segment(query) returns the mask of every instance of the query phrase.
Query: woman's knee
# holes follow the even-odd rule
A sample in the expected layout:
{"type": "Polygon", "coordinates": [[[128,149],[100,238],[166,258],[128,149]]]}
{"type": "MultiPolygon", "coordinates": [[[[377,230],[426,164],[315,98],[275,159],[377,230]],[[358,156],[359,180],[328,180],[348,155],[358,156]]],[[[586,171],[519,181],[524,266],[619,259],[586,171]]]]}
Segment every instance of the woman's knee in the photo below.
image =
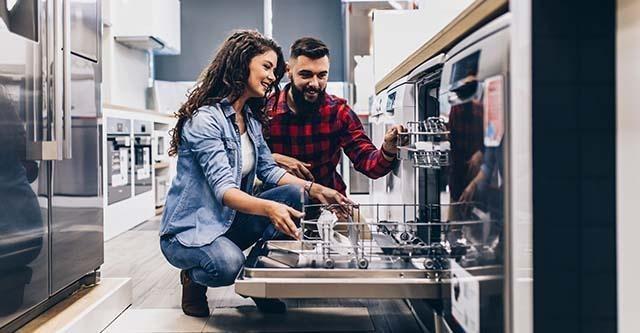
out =
{"type": "Polygon", "coordinates": [[[238,248],[232,250],[222,251],[209,257],[207,262],[202,263],[202,267],[209,277],[207,285],[211,287],[225,286],[233,284],[238,274],[243,267],[245,259],[244,255],[240,249],[238,248]]]}

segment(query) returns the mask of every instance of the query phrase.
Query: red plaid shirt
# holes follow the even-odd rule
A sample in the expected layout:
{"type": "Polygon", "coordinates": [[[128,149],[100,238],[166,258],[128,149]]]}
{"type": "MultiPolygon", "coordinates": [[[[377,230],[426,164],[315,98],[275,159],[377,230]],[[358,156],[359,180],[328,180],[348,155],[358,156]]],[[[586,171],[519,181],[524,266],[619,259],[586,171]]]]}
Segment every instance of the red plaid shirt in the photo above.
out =
{"type": "Polygon", "coordinates": [[[345,100],[327,93],[324,102],[317,113],[305,115],[298,115],[292,112],[287,104],[287,93],[290,86],[286,86],[280,94],[277,106],[274,111],[273,105],[275,98],[270,98],[266,109],[269,113],[270,123],[267,142],[272,152],[292,157],[304,162],[311,164],[311,171],[317,183],[334,189],[345,195],[346,185],[336,170],[341,156],[341,147],[353,163],[356,169],[371,178],[378,178],[387,174],[392,168],[393,163],[384,158],[381,150],[377,149],[367,136],[360,120],[347,104],[345,100]]]}

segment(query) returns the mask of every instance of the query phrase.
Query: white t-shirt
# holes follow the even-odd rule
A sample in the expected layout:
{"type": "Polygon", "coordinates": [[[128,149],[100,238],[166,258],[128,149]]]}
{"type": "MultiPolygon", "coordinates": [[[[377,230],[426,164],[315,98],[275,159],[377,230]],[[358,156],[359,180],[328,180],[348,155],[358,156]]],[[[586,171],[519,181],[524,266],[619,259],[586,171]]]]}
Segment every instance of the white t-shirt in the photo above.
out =
{"type": "Polygon", "coordinates": [[[241,135],[242,160],[242,178],[246,177],[250,173],[254,167],[255,161],[255,153],[253,144],[246,130],[245,133],[241,135]]]}

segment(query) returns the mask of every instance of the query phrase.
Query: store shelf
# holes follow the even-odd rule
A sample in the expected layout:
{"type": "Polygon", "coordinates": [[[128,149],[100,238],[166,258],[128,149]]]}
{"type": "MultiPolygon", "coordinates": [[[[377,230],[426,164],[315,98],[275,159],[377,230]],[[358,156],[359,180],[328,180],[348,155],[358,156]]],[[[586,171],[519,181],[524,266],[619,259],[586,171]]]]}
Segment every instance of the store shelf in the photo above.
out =
{"type": "Polygon", "coordinates": [[[376,84],[375,89],[377,94],[404,76],[408,74],[419,65],[440,53],[445,52],[458,42],[482,25],[501,14],[505,13],[508,9],[508,0],[476,0],[450,23],[437,34],[412,54],[376,84]]]}

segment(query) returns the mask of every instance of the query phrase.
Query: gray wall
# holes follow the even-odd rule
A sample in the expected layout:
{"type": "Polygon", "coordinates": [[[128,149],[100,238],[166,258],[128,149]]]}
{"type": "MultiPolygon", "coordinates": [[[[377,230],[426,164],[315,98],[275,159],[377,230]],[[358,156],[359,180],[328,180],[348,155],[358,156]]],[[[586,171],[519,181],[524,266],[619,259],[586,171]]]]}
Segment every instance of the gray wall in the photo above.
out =
{"type": "Polygon", "coordinates": [[[344,81],[344,31],[342,13],[342,6],[340,0],[273,0],[272,20],[273,24],[273,37],[282,47],[286,58],[289,54],[289,49],[293,41],[304,36],[319,38],[327,44],[330,50],[331,64],[329,81],[344,81]]]}
{"type": "Polygon", "coordinates": [[[262,0],[181,0],[181,54],[174,56],[155,56],[155,74],[157,80],[178,81],[195,81],[203,68],[209,64],[214,53],[230,32],[236,29],[255,29],[263,33],[263,11],[264,5],[262,0]]]}
{"type": "MultiPolygon", "coordinates": [[[[244,28],[253,29],[263,32],[264,22],[263,16],[264,6],[263,0],[181,0],[181,54],[174,56],[155,56],[155,74],[157,80],[178,81],[195,81],[202,70],[210,61],[215,51],[232,30],[244,28]]],[[[303,36],[317,37],[329,45],[331,56],[330,81],[344,81],[344,53],[342,8],[340,0],[272,0],[272,15],[273,37],[283,49],[283,53],[288,57],[290,44],[296,39],[303,36]]]]}

